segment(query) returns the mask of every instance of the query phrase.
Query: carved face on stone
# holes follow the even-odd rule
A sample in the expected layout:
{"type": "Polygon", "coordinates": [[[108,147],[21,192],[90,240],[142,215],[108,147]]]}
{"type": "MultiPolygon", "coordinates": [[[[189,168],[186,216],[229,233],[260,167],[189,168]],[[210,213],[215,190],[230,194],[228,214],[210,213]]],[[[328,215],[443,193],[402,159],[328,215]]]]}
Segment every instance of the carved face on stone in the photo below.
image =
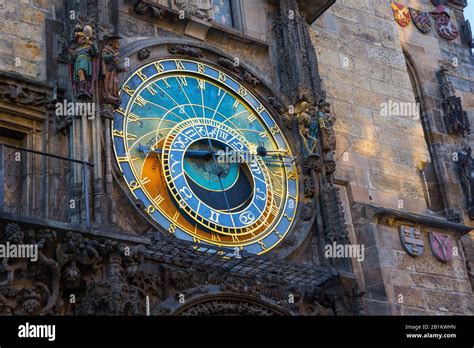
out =
{"type": "Polygon", "coordinates": [[[75,264],[72,264],[68,267],[67,267],[65,271],[63,276],[65,281],[69,284],[72,285],[76,283],[79,279],[80,277],[80,273],[78,269],[75,264]]]}
{"type": "Polygon", "coordinates": [[[120,47],[120,41],[118,39],[114,39],[111,43],[111,47],[114,49],[119,49],[120,47]]]}

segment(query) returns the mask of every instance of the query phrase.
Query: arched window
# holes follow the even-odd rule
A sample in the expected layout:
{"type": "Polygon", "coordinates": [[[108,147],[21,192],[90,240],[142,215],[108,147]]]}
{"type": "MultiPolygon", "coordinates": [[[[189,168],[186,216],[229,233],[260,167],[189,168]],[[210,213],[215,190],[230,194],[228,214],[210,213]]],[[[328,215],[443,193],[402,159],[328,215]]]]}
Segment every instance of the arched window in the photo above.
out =
{"type": "Polygon", "coordinates": [[[423,128],[425,139],[430,155],[431,162],[427,163],[423,163],[419,165],[420,177],[424,187],[426,203],[429,209],[434,212],[443,215],[447,215],[447,203],[446,193],[443,186],[440,163],[437,151],[433,137],[433,128],[432,113],[427,104],[426,94],[424,95],[420,76],[413,59],[408,52],[404,50],[405,59],[416,102],[417,102],[420,108],[420,119],[423,128]]]}

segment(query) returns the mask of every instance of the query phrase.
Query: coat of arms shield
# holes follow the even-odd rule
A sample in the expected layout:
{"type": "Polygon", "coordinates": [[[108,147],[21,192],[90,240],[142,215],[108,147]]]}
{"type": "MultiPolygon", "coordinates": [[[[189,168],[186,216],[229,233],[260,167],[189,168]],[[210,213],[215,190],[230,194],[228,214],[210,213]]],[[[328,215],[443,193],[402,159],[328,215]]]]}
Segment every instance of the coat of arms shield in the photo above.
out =
{"type": "Polygon", "coordinates": [[[430,13],[435,20],[435,26],[436,30],[440,36],[448,40],[452,40],[456,39],[459,35],[459,31],[457,27],[451,20],[449,15],[446,11],[445,5],[440,5],[434,11],[430,13]]]}
{"type": "Polygon", "coordinates": [[[413,22],[419,31],[425,34],[431,31],[432,25],[431,26],[430,13],[426,12],[412,8],[410,7],[409,9],[411,17],[413,21],[413,22]]]}
{"type": "Polygon", "coordinates": [[[402,245],[404,249],[410,256],[415,257],[422,255],[424,252],[424,243],[421,230],[417,228],[409,226],[400,226],[399,232],[402,245]]]}
{"type": "Polygon", "coordinates": [[[394,17],[396,21],[400,26],[405,27],[409,24],[411,20],[410,15],[408,8],[404,5],[399,3],[393,2],[391,2],[391,6],[394,14],[394,17]]]}
{"type": "Polygon", "coordinates": [[[444,263],[448,262],[452,259],[453,255],[453,248],[452,243],[448,235],[443,234],[434,232],[430,232],[429,236],[429,240],[432,252],[436,259],[444,263]]]}

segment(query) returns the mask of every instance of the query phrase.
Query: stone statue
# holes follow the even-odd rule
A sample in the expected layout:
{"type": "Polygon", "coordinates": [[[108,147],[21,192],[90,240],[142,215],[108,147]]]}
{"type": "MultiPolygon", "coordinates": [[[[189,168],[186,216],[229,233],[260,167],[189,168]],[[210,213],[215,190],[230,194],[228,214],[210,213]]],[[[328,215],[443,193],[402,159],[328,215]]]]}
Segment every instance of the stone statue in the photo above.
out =
{"type": "Polygon", "coordinates": [[[91,93],[93,84],[94,74],[93,58],[97,56],[98,51],[96,45],[91,41],[92,34],[92,30],[89,26],[85,26],[83,30],[76,30],[74,37],[75,42],[69,51],[72,61],[73,83],[75,93],[77,98],[91,98],[91,93]]]}
{"type": "Polygon", "coordinates": [[[211,21],[213,20],[212,16],[212,12],[213,8],[212,1],[208,0],[199,2],[190,0],[175,0],[175,4],[179,11],[184,11],[185,16],[193,16],[202,19],[206,21],[211,21]]]}
{"type": "Polygon", "coordinates": [[[336,140],[336,136],[333,128],[335,124],[336,120],[335,114],[331,113],[330,107],[330,103],[324,100],[321,100],[318,106],[318,114],[317,112],[318,121],[321,133],[321,140],[322,150],[325,162],[329,170],[329,174],[334,171],[335,167],[336,140]]]}
{"type": "Polygon", "coordinates": [[[440,88],[444,98],[441,103],[444,111],[444,120],[448,134],[456,134],[464,137],[465,135],[470,133],[470,124],[467,113],[463,109],[461,98],[456,96],[455,88],[448,75],[449,71],[445,66],[439,72],[440,88]]]}
{"type": "Polygon", "coordinates": [[[315,153],[317,149],[318,127],[318,123],[315,118],[311,116],[312,107],[310,103],[305,100],[301,100],[298,104],[295,109],[297,116],[299,131],[301,137],[302,143],[302,150],[303,158],[307,158],[315,153]]]}
{"type": "Polygon", "coordinates": [[[474,218],[474,160],[472,157],[472,150],[470,146],[466,144],[462,151],[458,152],[458,166],[461,184],[466,200],[468,212],[470,219],[474,218]]]}
{"type": "Polygon", "coordinates": [[[103,40],[105,44],[101,52],[101,102],[103,103],[115,105],[115,106],[119,104],[119,85],[118,74],[127,70],[125,66],[120,61],[120,54],[119,52],[121,36],[112,36],[106,35],[103,40]]]}
{"type": "Polygon", "coordinates": [[[450,81],[449,76],[449,69],[445,67],[442,67],[439,72],[440,86],[442,94],[445,99],[456,95],[455,93],[455,89],[453,83],[450,81]]]}

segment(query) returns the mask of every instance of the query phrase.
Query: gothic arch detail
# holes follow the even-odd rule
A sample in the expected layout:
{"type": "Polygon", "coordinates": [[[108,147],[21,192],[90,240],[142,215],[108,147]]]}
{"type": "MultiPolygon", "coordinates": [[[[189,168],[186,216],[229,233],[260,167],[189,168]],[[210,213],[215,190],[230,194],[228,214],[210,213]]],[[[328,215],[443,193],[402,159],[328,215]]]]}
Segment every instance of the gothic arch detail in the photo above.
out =
{"type": "Polygon", "coordinates": [[[416,101],[419,105],[420,109],[420,121],[422,125],[426,143],[430,154],[431,163],[426,163],[420,170],[420,180],[422,180],[425,191],[425,196],[428,208],[433,211],[449,217],[449,210],[447,198],[443,183],[441,165],[439,161],[439,154],[434,141],[434,132],[439,132],[437,124],[436,125],[433,112],[428,106],[426,95],[421,82],[422,80],[419,74],[420,70],[412,56],[407,48],[403,46],[403,51],[410,80],[416,101]]]}

